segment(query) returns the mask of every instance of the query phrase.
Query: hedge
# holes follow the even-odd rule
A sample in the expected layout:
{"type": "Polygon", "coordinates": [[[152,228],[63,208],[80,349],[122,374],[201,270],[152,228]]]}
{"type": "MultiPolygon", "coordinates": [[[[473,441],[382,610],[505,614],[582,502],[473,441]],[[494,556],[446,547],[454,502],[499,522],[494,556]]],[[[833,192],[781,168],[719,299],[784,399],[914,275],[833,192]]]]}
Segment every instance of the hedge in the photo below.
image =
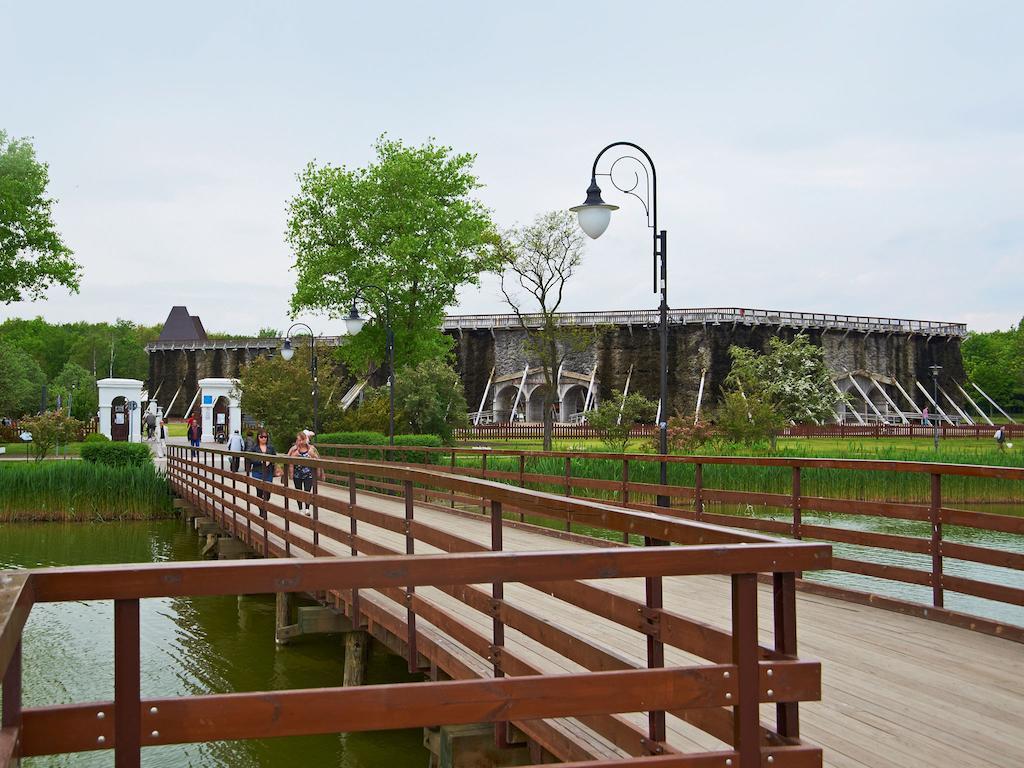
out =
{"type": "Polygon", "coordinates": [[[82,445],[80,451],[81,458],[85,461],[114,467],[143,466],[153,463],[149,446],[141,443],[109,442],[89,442],[82,445]]]}
{"type": "Polygon", "coordinates": [[[97,432],[95,433],[90,433],[85,437],[83,442],[88,443],[107,443],[111,442],[109,438],[102,433],[97,432]]]}
{"type": "MultiPolygon", "coordinates": [[[[321,434],[317,438],[318,449],[324,457],[361,458],[379,460],[385,455],[389,461],[412,463],[434,463],[437,454],[421,451],[378,451],[373,446],[388,446],[388,437],[382,433],[372,432],[340,432],[321,434]],[[366,449],[352,449],[345,451],[321,447],[329,444],[346,445],[366,445],[366,449]]],[[[441,447],[445,444],[439,436],[428,434],[403,434],[394,436],[395,446],[426,447],[441,447]]]]}

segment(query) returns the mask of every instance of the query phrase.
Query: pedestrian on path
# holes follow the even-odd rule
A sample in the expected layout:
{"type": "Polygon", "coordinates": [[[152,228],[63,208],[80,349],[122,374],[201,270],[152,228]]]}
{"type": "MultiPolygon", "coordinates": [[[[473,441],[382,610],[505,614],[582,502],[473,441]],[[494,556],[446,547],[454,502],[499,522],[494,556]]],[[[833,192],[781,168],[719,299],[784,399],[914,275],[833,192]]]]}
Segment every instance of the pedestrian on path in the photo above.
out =
{"type": "MultiPolygon", "coordinates": [[[[283,476],[283,471],[281,467],[268,460],[257,460],[251,460],[249,473],[253,479],[273,484],[273,478],[283,476]]],[[[269,440],[269,436],[266,430],[261,429],[257,436],[257,445],[253,452],[273,456],[277,454],[269,440]]],[[[257,497],[265,501],[270,500],[271,492],[262,488],[257,488],[256,493],[257,497]]],[[[260,516],[265,519],[268,517],[266,507],[260,506],[260,516]]]]}
{"type": "Polygon", "coordinates": [[[158,418],[155,428],[155,436],[157,456],[159,458],[165,458],[166,436],[166,425],[163,418],[158,418]]]}
{"type": "MultiPolygon", "coordinates": [[[[308,429],[297,433],[295,442],[288,452],[288,457],[320,459],[320,455],[315,447],[310,443],[308,429]]],[[[299,465],[292,465],[291,469],[293,482],[295,489],[311,492],[313,487],[314,467],[299,465]]],[[[311,509],[312,504],[298,501],[298,509],[311,509]]],[[[317,477],[322,480],[324,476],[323,469],[316,469],[317,477]]]]}
{"type": "MultiPolygon", "coordinates": [[[[229,439],[227,447],[229,451],[236,451],[240,452],[246,450],[246,441],[244,441],[238,429],[236,429],[229,439]]],[[[240,456],[231,456],[229,460],[230,466],[232,472],[238,472],[240,461],[240,456]]]]}
{"type": "Polygon", "coordinates": [[[1000,426],[994,434],[994,438],[1000,451],[1004,451],[1006,447],[1006,436],[1004,427],[1000,426]]]}
{"type": "Polygon", "coordinates": [[[187,437],[189,442],[192,447],[191,454],[192,459],[198,459],[199,455],[198,447],[199,448],[202,432],[201,428],[194,418],[190,418],[188,422],[187,437]]]}

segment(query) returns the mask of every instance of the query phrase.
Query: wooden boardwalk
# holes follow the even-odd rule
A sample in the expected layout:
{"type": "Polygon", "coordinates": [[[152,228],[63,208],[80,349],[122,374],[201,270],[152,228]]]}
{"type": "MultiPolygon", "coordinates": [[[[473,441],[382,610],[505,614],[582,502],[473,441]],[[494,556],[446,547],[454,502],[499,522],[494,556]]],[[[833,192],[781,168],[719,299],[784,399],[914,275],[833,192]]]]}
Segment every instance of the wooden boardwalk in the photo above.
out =
{"type": "MultiPolygon", "coordinates": [[[[1024,766],[1024,648],[1018,643],[881,609],[802,592],[797,597],[800,656],[822,661],[822,700],[800,706],[801,738],[824,747],[825,765],[843,768],[986,766],[1024,766]]],[[[617,657],[645,666],[645,642],[639,634],[525,585],[507,584],[504,598],[617,657]]],[[[665,577],[664,607],[727,631],[730,625],[730,583],[727,577],[665,577]]],[[[563,551],[621,545],[508,521],[504,522],[503,543],[505,551],[563,551]]],[[[488,548],[492,536],[490,518],[417,502],[415,521],[488,548]]],[[[506,629],[505,648],[544,672],[579,671],[583,668],[512,628],[506,629]]],[[[729,748],[708,734],[671,715],[667,719],[668,743],[683,752],[729,748]]],[[[443,646],[483,678],[492,675],[490,663],[419,617],[416,630],[443,646]]],[[[419,588],[416,592],[487,634],[492,620],[438,588],[419,588]]],[[[561,721],[564,732],[598,757],[626,756],[618,748],[578,722],[561,721]]],[[[389,516],[400,530],[406,511],[403,499],[359,489],[358,506],[389,516]]],[[[407,538],[394,530],[359,523],[359,537],[402,553],[407,538]]],[[[771,587],[761,586],[759,598],[759,637],[766,646],[772,644],[771,587]]],[[[642,578],[602,581],[603,588],[642,602],[645,588],[642,578]]],[[[394,601],[368,591],[361,596],[405,622],[406,611],[394,601]]],[[[319,508],[319,522],[348,532],[351,520],[342,513],[319,508]]],[[[319,494],[347,504],[350,489],[321,482],[319,494]]],[[[338,557],[351,556],[350,547],[321,535],[319,547],[338,557]]],[[[666,645],[666,665],[692,664],[695,658],[666,645]]],[[[762,722],[774,723],[775,705],[762,703],[762,722]]],[[[309,542],[311,530],[291,523],[291,534],[309,542]]],[[[417,555],[443,551],[417,541],[417,555]]],[[[282,537],[270,534],[271,549],[285,546],[282,537]]],[[[283,527],[285,521],[271,510],[269,522],[283,527]]],[[[642,727],[646,714],[624,716],[642,727]]],[[[293,545],[293,556],[310,556],[293,545]]],[[[270,505],[285,503],[278,494],[270,505]]]]}

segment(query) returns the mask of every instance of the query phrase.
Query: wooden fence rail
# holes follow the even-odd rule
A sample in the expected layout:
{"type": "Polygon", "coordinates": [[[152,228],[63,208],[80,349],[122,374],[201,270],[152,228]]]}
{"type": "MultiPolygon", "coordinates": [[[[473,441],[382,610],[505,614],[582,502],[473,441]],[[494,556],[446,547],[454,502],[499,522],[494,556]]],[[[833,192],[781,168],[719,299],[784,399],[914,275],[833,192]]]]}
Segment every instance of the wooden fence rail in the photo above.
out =
{"type": "MultiPolygon", "coordinates": [[[[439,448],[404,448],[328,445],[319,447],[324,454],[363,455],[382,462],[392,461],[558,493],[566,497],[601,499],[629,509],[777,535],[862,546],[928,556],[929,570],[879,563],[860,553],[833,559],[833,570],[931,588],[929,605],[818,583],[801,586],[847,599],[863,601],[1024,642],[1024,627],[945,608],[945,594],[953,592],[1019,607],[1024,605],[1024,588],[944,573],[947,558],[1024,572],[1024,517],[950,507],[943,495],[943,481],[953,478],[977,478],[1002,483],[1008,497],[1024,506],[1024,468],[874,460],[695,456],[527,451],[509,449],[439,448]],[[836,470],[861,474],[885,472],[908,478],[927,476],[926,499],[914,502],[844,498],[808,494],[806,481],[817,470],[836,470]],[[716,466],[737,466],[788,471],[789,493],[709,487],[707,469],[716,466]],[[807,512],[921,522],[929,527],[926,536],[853,530],[830,521],[807,525],[802,517],[807,512]],[[641,465],[655,465],[664,460],[670,465],[693,465],[693,485],[642,483],[635,479],[641,465]],[[943,526],[955,526],[1010,535],[1019,545],[1016,550],[947,541],[943,526]],[[708,510],[713,505],[747,505],[773,509],[772,517],[747,517],[708,510]],[[561,465],[562,472],[541,472],[529,465],[548,458],[548,466],[561,465]],[[605,477],[595,477],[594,464],[619,464],[622,470],[604,471],[605,477]],[[655,505],[659,494],[670,499],[668,508],[655,505]]],[[[471,497],[433,497],[453,505],[473,503],[471,497]]],[[[573,522],[601,526],[596,521],[573,518],[573,522]]],[[[622,532],[622,527],[602,526],[622,532]]]]}
{"type": "Polygon", "coordinates": [[[0,573],[0,673],[3,677],[3,721],[0,733],[0,766],[12,765],[19,757],[114,748],[117,768],[139,766],[141,747],[163,744],[487,721],[510,722],[551,753],[582,766],[761,766],[800,767],[821,764],[821,750],[799,742],[798,702],[820,698],[820,664],[797,658],[794,573],[829,565],[828,545],[789,542],[652,513],[636,512],[429,469],[343,460],[273,459],[313,467],[345,480],[342,486],[316,481],[311,492],[266,482],[229,470],[226,451],[168,446],[168,477],[176,492],[267,559],[233,562],[74,567],[0,573]],[[154,597],[253,593],[302,592],[318,595],[344,612],[352,623],[406,654],[411,670],[428,662],[455,680],[349,689],[319,689],[147,699],[140,696],[139,600],[154,597]],[[22,630],[33,604],[72,600],[114,600],[114,700],[22,709],[22,630]],[[504,506],[643,530],[651,546],[641,549],[619,547],[566,552],[503,552],[504,506]],[[650,602],[640,603],[595,585],[592,580],[641,577],[656,585],[663,577],[722,573],[732,580],[731,628],[713,627],[650,602]],[[504,592],[508,585],[561,599],[576,609],[612,621],[647,638],[648,660],[645,667],[561,628],[504,592]],[[485,500],[491,520],[491,546],[487,548],[416,519],[417,497],[429,492],[485,500]],[[503,642],[508,626],[583,668],[580,673],[547,675],[503,642]],[[665,739],[666,712],[723,740],[732,748],[682,756],[665,739]],[[549,720],[571,717],[630,756],[617,762],[602,761],[549,720]],[[775,644],[759,645],[756,577],[773,574],[775,644]],[[384,513],[364,503],[367,483],[389,484],[389,492],[405,500],[405,516],[384,513]],[[367,539],[367,525],[404,537],[404,553],[367,539]],[[703,663],[666,667],[663,646],[683,649],[703,663]],[[776,704],[776,724],[760,723],[759,703],[776,704]],[[618,713],[648,711],[646,729],[618,713]],[[489,633],[467,617],[475,611],[492,619],[489,633]],[[417,541],[441,550],[443,554],[414,554],[417,541]],[[493,680],[470,657],[488,660],[493,680]],[[298,501],[312,505],[308,516],[294,508],[298,501]],[[463,608],[455,612],[445,597],[454,597],[463,608]],[[338,515],[350,520],[347,528],[337,525],[338,515]]]}

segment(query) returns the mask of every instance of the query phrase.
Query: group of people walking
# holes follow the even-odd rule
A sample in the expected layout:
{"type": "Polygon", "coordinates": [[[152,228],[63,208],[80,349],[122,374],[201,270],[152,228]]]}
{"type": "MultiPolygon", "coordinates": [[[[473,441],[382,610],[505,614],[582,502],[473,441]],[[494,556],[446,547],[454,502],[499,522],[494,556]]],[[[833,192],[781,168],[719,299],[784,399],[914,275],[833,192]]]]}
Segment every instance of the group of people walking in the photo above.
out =
{"type": "MultiPolygon", "coordinates": [[[[268,458],[277,454],[269,438],[269,433],[263,428],[256,432],[255,439],[251,430],[244,438],[236,429],[229,439],[227,447],[231,451],[264,454],[266,459],[245,459],[246,474],[256,480],[266,483],[273,483],[276,478],[283,478],[286,470],[290,472],[293,485],[297,490],[312,492],[314,484],[314,478],[323,479],[323,470],[300,464],[293,464],[286,467],[268,458]]],[[[288,451],[286,456],[304,459],[319,459],[320,455],[310,440],[314,433],[304,430],[297,433],[294,442],[288,451]]],[[[269,500],[271,492],[263,487],[257,487],[256,492],[257,497],[265,501],[269,500]]],[[[234,456],[229,459],[232,472],[238,472],[241,464],[241,457],[234,456]]],[[[313,508],[311,503],[299,500],[297,505],[300,510],[313,508]]],[[[266,519],[267,511],[261,507],[260,516],[266,519]]]]}

